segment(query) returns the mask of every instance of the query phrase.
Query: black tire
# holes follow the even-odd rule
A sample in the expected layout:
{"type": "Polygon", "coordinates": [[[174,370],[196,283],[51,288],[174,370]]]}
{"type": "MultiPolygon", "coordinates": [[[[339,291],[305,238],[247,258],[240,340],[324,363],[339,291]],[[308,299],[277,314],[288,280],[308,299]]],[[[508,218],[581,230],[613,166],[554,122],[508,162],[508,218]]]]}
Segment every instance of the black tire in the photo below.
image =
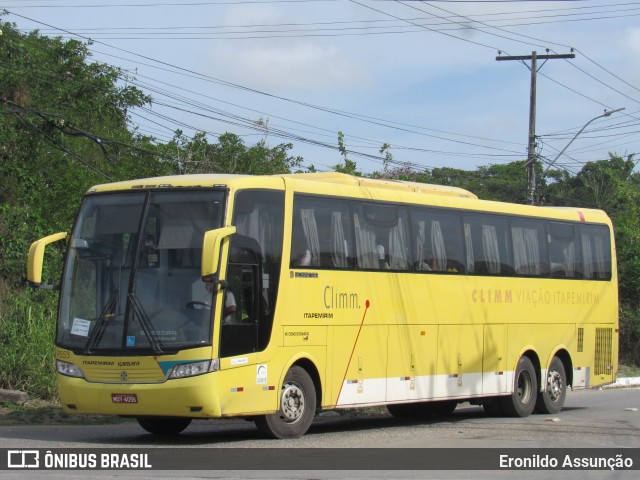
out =
{"type": "Polygon", "coordinates": [[[188,427],[192,420],[191,418],[177,417],[137,417],[136,419],[141,427],[148,432],[157,435],[176,435],[180,433],[188,427]]]}
{"type": "Polygon", "coordinates": [[[535,408],[538,389],[538,385],[536,372],[532,362],[528,357],[521,357],[518,363],[514,377],[513,394],[499,398],[499,403],[502,410],[506,416],[515,417],[525,417],[530,415],[535,408]]]}
{"type": "Polygon", "coordinates": [[[500,397],[489,397],[491,398],[484,399],[482,404],[486,414],[491,417],[500,417],[505,415],[500,405],[500,397]]]}
{"type": "Polygon", "coordinates": [[[563,407],[565,401],[567,385],[566,374],[563,362],[557,357],[553,357],[551,362],[547,371],[547,377],[544,383],[544,390],[538,393],[535,409],[538,413],[553,414],[560,412],[563,407]]]}
{"type": "Polygon", "coordinates": [[[444,417],[451,415],[457,406],[457,401],[433,401],[431,402],[421,402],[402,404],[395,404],[387,405],[387,409],[391,415],[400,418],[424,418],[433,416],[444,417]]]}
{"type": "Polygon", "coordinates": [[[314,384],[310,376],[302,367],[294,366],[287,373],[281,391],[279,411],[273,414],[257,416],[254,421],[260,432],[269,437],[279,439],[298,438],[305,434],[314,419],[316,407],[316,393],[314,384]]]}

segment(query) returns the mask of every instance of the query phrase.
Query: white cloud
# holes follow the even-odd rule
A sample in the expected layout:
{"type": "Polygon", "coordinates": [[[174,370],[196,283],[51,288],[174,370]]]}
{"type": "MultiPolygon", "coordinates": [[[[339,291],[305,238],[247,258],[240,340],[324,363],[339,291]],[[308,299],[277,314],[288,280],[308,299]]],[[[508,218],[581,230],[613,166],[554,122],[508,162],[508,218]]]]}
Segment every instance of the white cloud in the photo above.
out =
{"type": "MultiPolygon", "coordinates": [[[[249,40],[227,40],[215,43],[208,58],[213,74],[226,80],[259,89],[292,89],[303,91],[330,89],[354,89],[369,85],[371,81],[371,75],[363,63],[353,58],[345,48],[321,39],[314,39],[295,37],[293,38],[256,38],[249,40]]],[[[236,5],[225,9],[223,23],[230,27],[246,25],[255,25],[255,37],[269,36],[270,25],[285,25],[273,29],[278,30],[296,30],[295,24],[313,21],[304,10],[293,16],[290,10],[277,5],[252,5],[236,5]]],[[[283,35],[275,31],[272,35],[283,35]]]]}
{"type": "Polygon", "coordinates": [[[267,45],[258,46],[253,42],[252,46],[216,49],[213,54],[213,65],[224,69],[224,78],[256,88],[284,88],[302,90],[309,90],[343,88],[361,88],[370,84],[371,80],[366,68],[349,58],[336,47],[307,42],[297,42],[288,46],[278,42],[267,45]]]}
{"type": "Polygon", "coordinates": [[[248,5],[237,5],[226,8],[223,15],[223,23],[229,26],[252,25],[264,25],[272,23],[277,23],[283,21],[283,11],[277,9],[275,5],[264,4],[260,5],[254,4],[248,5]]]}
{"type": "Polygon", "coordinates": [[[623,44],[630,52],[636,56],[640,56],[640,27],[633,27],[626,30],[623,39],[623,44]]]}

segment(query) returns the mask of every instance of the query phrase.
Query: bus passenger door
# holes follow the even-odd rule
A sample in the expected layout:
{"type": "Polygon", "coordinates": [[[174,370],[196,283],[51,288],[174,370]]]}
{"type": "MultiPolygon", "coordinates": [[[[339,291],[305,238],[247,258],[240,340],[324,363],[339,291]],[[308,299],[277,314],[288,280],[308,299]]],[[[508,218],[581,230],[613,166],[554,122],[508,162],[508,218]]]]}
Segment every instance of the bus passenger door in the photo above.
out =
{"type": "Polygon", "coordinates": [[[276,382],[282,373],[267,365],[258,363],[262,352],[266,350],[270,343],[277,298],[283,239],[284,192],[277,190],[240,190],[236,194],[233,210],[232,224],[237,232],[230,237],[225,288],[220,290],[216,303],[216,310],[221,368],[230,387],[225,394],[222,407],[223,415],[263,413],[276,408],[276,395],[280,390],[264,388],[263,381],[276,382]]]}
{"type": "Polygon", "coordinates": [[[508,392],[511,387],[507,385],[506,362],[506,325],[484,325],[484,332],[483,376],[482,387],[482,394],[499,394],[508,392]]]}

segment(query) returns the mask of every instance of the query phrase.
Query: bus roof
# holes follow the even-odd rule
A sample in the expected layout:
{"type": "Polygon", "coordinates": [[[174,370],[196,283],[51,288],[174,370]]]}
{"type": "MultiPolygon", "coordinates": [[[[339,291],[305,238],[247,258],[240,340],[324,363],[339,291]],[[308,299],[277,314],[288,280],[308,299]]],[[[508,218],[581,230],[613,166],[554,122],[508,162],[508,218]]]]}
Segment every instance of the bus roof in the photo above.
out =
{"type": "Polygon", "coordinates": [[[434,194],[476,199],[479,198],[474,194],[461,188],[449,186],[445,186],[415,182],[389,179],[374,179],[362,177],[358,177],[338,172],[323,172],[321,173],[311,173],[284,175],[284,176],[299,179],[318,182],[335,183],[372,188],[378,188],[410,192],[434,194]]]}
{"type": "MultiPolygon", "coordinates": [[[[462,188],[388,179],[374,179],[359,177],[337,172],[321,172],[317,173],[301,173],[264,176],[259,178],[279,179],[283,177],[313,182],[318,182],[394,190],[407,192],[424,193],[478,199],[476,195],[462,188]]],[[[97,185],[91,188],[88,193],[119,190],[171,187],[208,187],[233,183],[241,179],[257,178],[255,176],[247,175],[221,174],[194,174],[147,178],[97,185]]]]}
{"type": "Polygon", "coordinates": [[[329,185],[335,185],[336,189],[344,192],[351,191],[348,196],[355,193],[353,189],[365,189],[370,192],[362,195],[368,198],[376,191],[375,198],[388,200],[392,197],[408,203],[422,203],[421,195],[429,196],[425,203],[443,207],[454,207],[493,212],[501,212],[538,217],[579,220],[611,223],[605,212],[586,208],[564,207],[539,207],[478,199],[476,195],[462,188],[388,179],[374,179],[354,176],[337,172],[319,172],[315,173],[280,174],[263,176],[224,174],[198,174],[157,177],[110,183],[93,186],[87,193],[124,191],[133,189],[176,188],[202,187],[263,188],[285,189],[288,184],[296,190],[323,193],[330,191],[329,185]]]}

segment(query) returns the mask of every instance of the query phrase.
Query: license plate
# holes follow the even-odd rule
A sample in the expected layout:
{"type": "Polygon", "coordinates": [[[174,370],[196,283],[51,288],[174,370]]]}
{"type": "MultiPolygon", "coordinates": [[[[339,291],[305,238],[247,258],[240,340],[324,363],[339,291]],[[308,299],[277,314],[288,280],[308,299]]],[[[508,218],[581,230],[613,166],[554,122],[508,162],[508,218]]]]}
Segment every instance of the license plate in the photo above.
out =
{"type": "Polygon", "coordinates": [[[113,403],[117,403],[134,404],[138,403],[137,395],[135,394],[121,394],[113,393],[112,396],[112,401],[113,403]]]}

